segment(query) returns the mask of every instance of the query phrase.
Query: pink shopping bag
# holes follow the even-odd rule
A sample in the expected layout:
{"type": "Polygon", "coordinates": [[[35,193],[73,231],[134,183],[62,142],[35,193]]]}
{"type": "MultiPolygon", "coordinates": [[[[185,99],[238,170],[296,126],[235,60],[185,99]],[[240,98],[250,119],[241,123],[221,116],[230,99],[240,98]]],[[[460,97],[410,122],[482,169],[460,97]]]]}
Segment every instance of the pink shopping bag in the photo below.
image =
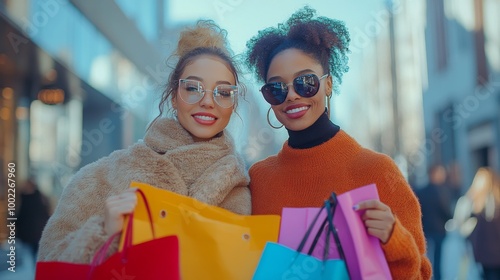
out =
{"type": "MultiPolygon", "coordinates": [[[[358,203],[365,200],[379,199],[377,189],[375,183],[367,186],[361,187],[337,196],[338,203],[334,218],[334,224],[337,230],[344,252],[349,272],[352,279],[367,279],[371,280],[388,279],[392,279],[388,265],[380,243],[379,239],[368,234],[361,218],[363,212],[353,210],[353,206],[358,203]]],[[[282,214],[279,238],[278,243],[291,247],[296,249],[300,243],[304,234],[318,212],[321,208],[284,208],[282,214]]],[[[320,238],[316,247],[312,255],[320,259],[322,258],[325,248],[326,238],[320,238]]],[[[330,240],[329,259],[338,259],[340,258],[335,245],[335,241],[330,240]]],[[[314,232],[320,229],[322,223],[317,223],[313,229],[314,232]]],[[[326,213],[322,213],[319,219],[322,221],[326,219],[326,213]]],[[[309,240],[305,247],[310,247],[312,240],[309,240]]]]}

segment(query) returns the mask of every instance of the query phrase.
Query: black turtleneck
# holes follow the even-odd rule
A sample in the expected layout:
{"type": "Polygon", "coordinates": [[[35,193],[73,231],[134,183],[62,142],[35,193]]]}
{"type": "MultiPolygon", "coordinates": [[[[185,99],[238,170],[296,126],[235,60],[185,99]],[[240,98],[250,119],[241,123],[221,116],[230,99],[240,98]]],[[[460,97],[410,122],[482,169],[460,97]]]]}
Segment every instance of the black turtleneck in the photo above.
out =
{"type": "Polygon", "coordinates": [[[311,126],[303,130],[299,131],[292,131],[287,129],[289,135],[288,144],[291,147],[297,149],[302,149],[311,148],[319,145],[327,141],[335,136],[340,129],[340,127],[334,124],[330,121],[326,112],[326,110],[311,126]]]}

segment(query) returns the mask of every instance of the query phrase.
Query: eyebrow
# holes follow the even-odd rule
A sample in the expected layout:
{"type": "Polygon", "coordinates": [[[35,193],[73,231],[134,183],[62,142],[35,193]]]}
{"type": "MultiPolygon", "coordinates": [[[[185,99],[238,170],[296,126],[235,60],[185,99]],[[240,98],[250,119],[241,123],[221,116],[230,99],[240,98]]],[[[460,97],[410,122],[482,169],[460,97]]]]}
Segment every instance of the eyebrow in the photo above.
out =
{"type": "MultiPolygon", "coordinates": [[[[189,76],[183,79],[193,80],[196,80],[203,83],[203,78],[196,76],[189,76]]],[[[220,81],[216,81],[216,85],[224,84],[233,85],[228,81],[218,80],[220,81]]]]}
{"type": "MultiPolygon", "coordinates": [[[[294,76],[297,76],[308,73],[312,73],[316,72],[311,69],[305,69],[300,71],[299,71],[295,73],[294,72],[294,76]]],[[[270,78],[266,81],[268,82],[277,81],[275,80],[280,80],[284,79],[280,76],[274,76],[270,78]]]]}

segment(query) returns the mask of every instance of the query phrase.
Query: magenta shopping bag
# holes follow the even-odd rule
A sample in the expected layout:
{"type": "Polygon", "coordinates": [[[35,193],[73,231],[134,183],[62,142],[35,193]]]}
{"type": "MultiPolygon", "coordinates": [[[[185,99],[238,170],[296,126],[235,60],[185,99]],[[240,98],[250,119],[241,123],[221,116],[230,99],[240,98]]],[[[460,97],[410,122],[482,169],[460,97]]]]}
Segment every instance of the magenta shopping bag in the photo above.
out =
{"type": "MultiPolygon", "coordinates": [[[[361,218],[363,212],[353,210],[353,206],[358,203],[365,200],[379,199],[375,183],[367,186],[361,187],[337,196],[338,203],[334,218],[334,224],[338,232],[339,238],[343,248],[349,272],[352,279],[392,279],[386,259],[380,243],[379,239],[368,234],[361,218]]],[[[320,209],[321,208],[284,208],[282,214],[279,238],[278,243],[293,248],[297,248],[301,241],[304,234],[320,209]]],[[[314,256],[321,259],[325,248],[326,238],[320,238],[316,247],[312,254],[314,256]]],[[[329,259],[339,259],[339,255],[335,246],[331,245],[329,249],[329,259]]],[[[315,231],[320,230],[321,224],[318,223],[313,229],[315,231]]],[[[320,220],[326,219],[326,213],[321,213],[320,220]]],[[[312,241],[307,241],[306,246],[310,246],[312,241]]],[[[335,244],[334,240],[330,240],[329,244],[335,244]]],[[[325,231],[326,235],[326,229],[321,229],[325,231]]]]}
{"type": "Polygon", "coordinates": [[[333,222],[333,218],[338,200],[333,192],[331,197],[318,212],[313,219],[311,224],[306,231],[300,243],[296,249],[293,249],[278,243],[272,242],[267,242],[258,265],[253,276],[252,280],[304,279],[325,280],[350,280],[349,274],[343,253],[343,249],[333,222]],[[324,251],[321,260],[311,255],[321,236],[322,238],[332,237],[335,241],[335,245],[340,253],[342,259],[328,259],[328,252],[324,251]],[[321,228],[326,228],[326,235],[324,235],[322,230],[315,232],[312,230],[316,224],[321,224],[321,228]],[[326,210],[327,218],[323,222],[319,221],[319,216],[325,212],[321,210],[326,210]],[[312,246],[306,250],[305,245],[307,240],[312,240],[312,246]]]}

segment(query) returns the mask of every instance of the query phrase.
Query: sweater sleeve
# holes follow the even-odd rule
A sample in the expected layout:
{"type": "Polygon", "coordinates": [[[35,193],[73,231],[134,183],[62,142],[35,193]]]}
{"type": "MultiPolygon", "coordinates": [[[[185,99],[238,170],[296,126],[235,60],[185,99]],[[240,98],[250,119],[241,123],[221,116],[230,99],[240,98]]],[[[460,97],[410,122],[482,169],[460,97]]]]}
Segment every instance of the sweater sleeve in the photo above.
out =
{"type": "Polygon", "coordinates": [[[396,218],[392,234],[388,242],[382,245],[384,251],[390,268],[393,279],[431,279],[431,266],[426,254],[426,246],[421,221],[421,211],[418,201],[410,187],[394,162],[388,156],[383,156],[378,165],[379,168],[376,173],[375,177],[381,201],[388,205],[396,218]]]}
{"type": "MultiPolygon", "coordinates": [[[[77,173],[64,190],[56,208],[54,213],[49,220],[42,234],[38,257],[38,261],[62,261],[76,263],[90,263],[95,253],[105,242],[110,237],[105,234],[104,227],[104,214],[103,206],[105,198],[108,194],[108,189],[103,182],[98,183],[99,173],[103,172],[103,168],[99,169],[91,165],[84,168],[77,173]]],[[[109,252],[116,251],[119,242],[115,241],[112,245],[109,252]]]]}

